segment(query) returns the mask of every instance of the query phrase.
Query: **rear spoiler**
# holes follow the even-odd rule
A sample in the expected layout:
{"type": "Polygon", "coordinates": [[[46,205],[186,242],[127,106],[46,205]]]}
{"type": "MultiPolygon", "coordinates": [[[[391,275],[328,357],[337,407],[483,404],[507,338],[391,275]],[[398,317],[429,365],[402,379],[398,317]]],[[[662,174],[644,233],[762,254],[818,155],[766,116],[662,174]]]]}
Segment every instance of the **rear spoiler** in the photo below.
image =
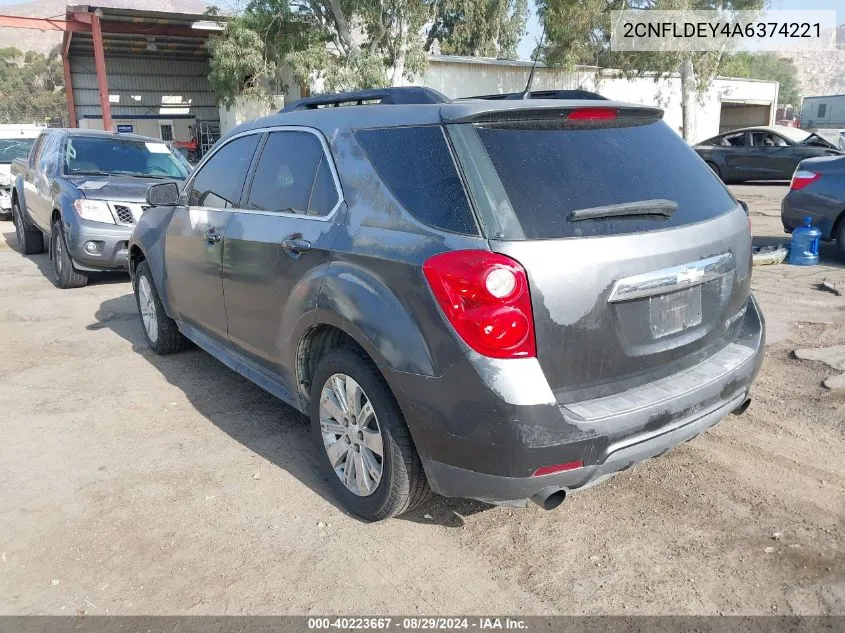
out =
{"type": "Polygon", "coordinates": [[[452,104],[441,108],[441,120],[445,123],[494,123],[541,122],[579,125],[600,123],[606,126],[643,123],[662,119],[664,111],[656,107],[622,104],[617,104],[607,101],[551,102],[542,106],[527,101],[507,101],[507,107],[487,107],[477,102],[470,108],[470,103],[462,104],[452,104]]]}
{"type": "Polygon", "coordinates": [[[527,98],[534,99],[578,100],[600,100],[605,101],[608,99],[597,93],[581,89],[567,89],[565,90],[553,90],[531,91],[526,98],[522,92],[516,93],[491,94],[485,95],[478,95],[470,97],[462,97],[459,101],[474,99],[487,100],[523,100],[527,98]]]}

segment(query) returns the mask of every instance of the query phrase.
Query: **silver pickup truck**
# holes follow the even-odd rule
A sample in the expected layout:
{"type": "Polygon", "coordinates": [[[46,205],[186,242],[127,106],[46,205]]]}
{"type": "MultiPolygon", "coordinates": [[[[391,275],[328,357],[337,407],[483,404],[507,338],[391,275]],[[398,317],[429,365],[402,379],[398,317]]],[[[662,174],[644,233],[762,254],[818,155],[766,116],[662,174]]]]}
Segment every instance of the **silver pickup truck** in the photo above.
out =
{"type": "Polygon", "coordinates": [[[13,184],[11,177],[11,164],[15,159],[27,157],[35,140],[43,128],[30,125],[0,125],[0,219],[10,219],[12,212],[12,197],[11,192],[13,184]]]}
{"type": "Polygon", "coordinates": [[[127,269],[129,236],[146,208],[145,193],[150,184],[167,180],[183,183],[192,168],[181,155],[159,139],[130,135],[79,129],[46,129],[39,135],[27,157],[16,159],[11,167],[11,204],[18,242],[24,255],[49,251],[56,285],[61,288],[84,287],[89,272],[101,270],[127,269]]]}

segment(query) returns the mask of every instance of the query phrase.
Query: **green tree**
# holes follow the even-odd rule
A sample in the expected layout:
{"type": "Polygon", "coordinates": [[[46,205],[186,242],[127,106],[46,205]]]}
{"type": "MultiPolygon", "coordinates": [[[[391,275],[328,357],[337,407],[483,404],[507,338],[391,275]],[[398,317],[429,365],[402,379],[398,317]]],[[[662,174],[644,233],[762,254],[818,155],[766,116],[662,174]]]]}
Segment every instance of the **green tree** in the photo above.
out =
{"type": "Polygon", "coordinates": [[[718,51],[701,52],[679,51],[644,52],[619,52],[610,50],[611,11],[624,9],[649,10],[691,10],[752,11],[762,9],[767,0],[537,0],[539,12],[546,32],[547,41],[540,54],[548,64],[572,68],[577,64],[594,64],[601,67],[618,69],[628,77],[654,73],[656,79],[675,73],[680,73],[681,85],[684,138],[691,140],[692,127],[690,123],[697,104],[695,96],[704,93],[717,75],[724,52],[718,51]]]}
{"type": "Polygon", "coordinates": [[[322,84],[326,91],[348,90],[399,84],[425,70],[426,63],[420,31],[430,17],[431,3],[424,0],[252,0],[242,14],[230,20],[223,35],[211,39],[211,82],[220,99],[227,104],[239,94],[266,94],[281,87],[278,71],[283,64],[289,66],[297,82],[305,85],[322,84]]]}
{"type": "Polygon", "coordinates": [[[779,103],[792,105],[796,107],[800,105],[802,97],[800,90],[797,71],[791,59],[781,58],[771,52],[755,53],[740,52],[740,53],[725,55],[720,62],[718,74],[722,76],[747,78],[776,81],[780,84],[779,93],[779,103]]]}
{"type": "Polygon", "coordinates": [[[500,58],[514,58],[520,41],[525,32],[528,15],[528,0],[437,0],[432,10],[433,20],[427,36],[425,50],[430,51],[435,40],[439,41],[441,51],[445,54],[473,56],[486,56],[500,58]]]}
{"type": "Polygon", "coordinates": [[[46,55],[32,51],[23,52],[15,48],[9,47],[0,49],[0,122],[7,123],[46,122],[56,119],[67,121],[67,113],[63,82],[63,72],[58,47],[46,55]]]}

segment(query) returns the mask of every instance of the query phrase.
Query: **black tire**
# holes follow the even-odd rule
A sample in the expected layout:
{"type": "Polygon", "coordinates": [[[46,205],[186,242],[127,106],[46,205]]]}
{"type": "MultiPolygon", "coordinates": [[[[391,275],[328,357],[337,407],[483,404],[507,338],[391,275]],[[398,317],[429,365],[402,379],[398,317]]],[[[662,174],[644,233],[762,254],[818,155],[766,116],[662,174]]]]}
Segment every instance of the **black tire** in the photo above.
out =
{"type": "Polygon", "coordinates": [[[837,234],[835,237],[838,250],[840,254],[845,255],[845,212],[840,218],[838,222],[838,227],[837,234]]]}
{"type": "Polygon", "coordinates": [[[44,235],[39,229],[30,226],[24,217],[17,200],[13,201],[13,220],[15,227],[19,248],[22,254],[26,255],[39,254],[45,251],[44,235]]]}
{"type": "Polygon", "coordinates": [[[362,350],[343,347],[327,353],[318,363],[311,385],[310,412],[312,430],[317,447],[319,463],[336,496],[347,510],[368,521],[378,521],[404,513],[421,504],[430,496],[430,489],[404,417],[389,388],[373,362],[362,350]],[[323,386],[334,374],[345,374],[356,381],[373,407],[380,431],[383,451],[381,478],[374,490],[367,496],[360,496],[347,488],[331,464],[322,435],[320,419],[320,403],[323,386]]]}
{"type": "Polygon", "coordinates": [[[716,176],[722,179],[720,171],[718,166],[714,163],[708,161],[707,164],[710,169],[714,172],[716,176]]]}
{"type": "Polygon", "coordinates": [[[11,220],[13,219],[13,215],[11,211],[7,212],[0,212],[0,220],[5,221],[11,220]]]}
{"type": "Polygon", "coordinates": [[[54,282],[57,287],[65,289],[84,287],[88,282],[87,275],[76,270],[71,259],[65,238],[61,220],[57,219],[52,226],[50,249],[53,266],[54,282]]]}
{"type": "Polygon", "coordinates": [[[134,277],[133,288],[142,328],[146,340],[150,348],[159,355],[166,355],[179,352],[189,347],[190,342],[179,330],[175,321],[166,314],[153,280],[149,266],[146,261],[141,261],[137,266],[134,277]],[[147,312],[155,322],[155,329],[152,336],[145,321],[145,311],[142,307],[148,308],[147,301],[141,296],[145,294],[143,288],[149,289],[149,300],[153,309],[151,313],[147,312]]]}

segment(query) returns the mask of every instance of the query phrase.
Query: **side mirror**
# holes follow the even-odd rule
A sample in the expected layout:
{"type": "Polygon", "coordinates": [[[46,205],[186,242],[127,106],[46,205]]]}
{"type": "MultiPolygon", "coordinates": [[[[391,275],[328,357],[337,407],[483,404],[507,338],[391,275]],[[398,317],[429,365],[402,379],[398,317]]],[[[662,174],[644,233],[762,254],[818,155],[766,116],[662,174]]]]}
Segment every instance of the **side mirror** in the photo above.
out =
{"type": "Polygon", "coordinates": [[[744,201],[740,200],[738,200],[738,202],[743,209],[746,215],[750,215],[749,210],[748,204],[744,201]]]}
{"type": "Polygon", "coordinates": [[[151,206],[177,206],[180,194],[178,186],[175,182],[166,182],[151,185],[146,189],[145,197],[147,204],[151,206]]]}

